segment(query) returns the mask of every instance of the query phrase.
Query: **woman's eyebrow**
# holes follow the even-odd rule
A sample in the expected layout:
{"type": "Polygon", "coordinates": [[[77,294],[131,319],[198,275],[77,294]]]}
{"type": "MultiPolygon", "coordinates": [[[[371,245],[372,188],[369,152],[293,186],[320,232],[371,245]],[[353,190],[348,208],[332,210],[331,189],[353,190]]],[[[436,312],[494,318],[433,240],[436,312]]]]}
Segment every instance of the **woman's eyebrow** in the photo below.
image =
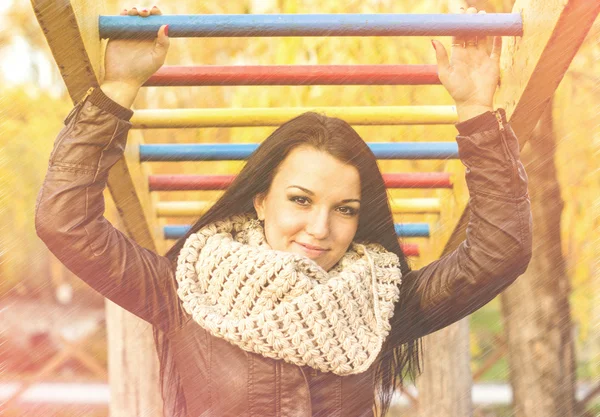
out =
{"type": "MultiPolygon", "coordinates": [[[[288,188],[297,188],[303,191],[312,196],[314,196],[314,192],[310,190],[300,186],[296,185],[292,185],[287,187],[288,188]]],[[[340,202],[343,203],[356,202],[360,204],[360,199],[345,199],[340,202]]]]}
{"type": "Polygon", "coordinates": [[[288,188],[297,188],[305,192],[310,195],[314,195],[314,192],[303,187],[296,185],[292,185],[287,187],[288,188]]]}

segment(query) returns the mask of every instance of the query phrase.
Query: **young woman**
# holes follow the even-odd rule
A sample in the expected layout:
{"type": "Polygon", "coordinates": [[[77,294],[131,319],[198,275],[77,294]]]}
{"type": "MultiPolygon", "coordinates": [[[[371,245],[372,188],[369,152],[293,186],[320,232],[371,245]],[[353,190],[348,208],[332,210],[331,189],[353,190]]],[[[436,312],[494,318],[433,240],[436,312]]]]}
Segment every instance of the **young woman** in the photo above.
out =
{"type": "MultiPolygon", "coordinates": [[[[486,304],[524,272],[531,257],[532,228],[526,175],[519,158],[518,142],[501,109],[493,112],[492,103],[499,76],[499,43],[488,56],[486,40],[455,39],[450,60],[442,44],[434,41],[440,79],[456,102],[459,155],[465,167],[471,211],[466,238],[455,251],[418,270],[411,271],[396,236],[385,187],[374,156],[360,136],[344,121],[313,113],[304,114],[282,125],[261,144],[223,196],[164,257],[143,248],[117,230],[104,217],[103,193],[110,168],[123,154],[133,111],[129,109],[141,85],[163,64],[169,45],[167,28],[162,26],[153,41],[110,40],[106,50],[105,81],[71,111],[55,143],[36,207],[36,233],[63,263],[98,292],[155,326],[166,416],[372,416],[374,400],[378,396],[381,415],[388,409],[392,393],[405,376],[419,371],[418,338],[461,319],[486,304]]],[[[157,7],[149,11],[129,10],[122,14],[161,14],[157,7]]]]}

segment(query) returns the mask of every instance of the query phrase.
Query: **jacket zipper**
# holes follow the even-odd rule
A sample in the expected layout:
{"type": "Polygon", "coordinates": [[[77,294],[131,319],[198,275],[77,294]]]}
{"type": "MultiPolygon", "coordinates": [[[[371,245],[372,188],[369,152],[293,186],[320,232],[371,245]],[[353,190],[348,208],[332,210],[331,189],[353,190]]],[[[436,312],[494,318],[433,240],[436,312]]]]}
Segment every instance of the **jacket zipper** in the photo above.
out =
{"type": "Polygon", "coordinates": [[[80,101],[78,104],[82,104],[92,93],[94,91],[95,87],[90,87],[87,91],[84,96],[80,101]]]}
{"type": "Polygon", "coordinates": [[[502,117],[499,111],[495,111],[494,114],[498,123],[498,126],[503,147],[506,153],[507,158],[512,161],[513,158],[507,143],[506,142],[504,132],[505,134],[505,129],[503,125],[502,117]]]}
{"type": "Polygon", "coordinates": [[[83,97],[73,108],[68,114],[65,119],[65,125],[69,123],[71,119],[79,109],[81,106],[85,101],[92,93],[94,91],[95,87],[90,87],[87,91],[83,97]]]}
{"type": "Polygon", "coordinates": [[[495,111],[494,114],[498,123],[501,140],[504,148],[506,152],[512,168],[511,173],[511,182],[514,184],[518,175],[516,163],[510,151],[510,149],[506,141],[505,134],[505,129],[503,123],[502,117],[499,111],[495,111]]]}
{"type": "MultiPolygon", "coordinates": [[[[90,87],[87,91],[83,98],[75,105],[67,115],[63,122],[65,126],[68,126],[72,118],[77,114],[81,107],[81,106],[85,101],[92,93],[96,87],[90,87]]],[[[60,140],[60,142],[56,143],[54,148],[50,154],[49,163],[51,166],[54,162],[55,154],[58,148],[64,137],[64,135],[60,140]]]]}
{"type": "Polygon", "coordinates": [[[504,130],[504,129],[502,117],[499,111],[495,111],[494,114],[498,123],[499,129],[502,133],[504,130]]]}

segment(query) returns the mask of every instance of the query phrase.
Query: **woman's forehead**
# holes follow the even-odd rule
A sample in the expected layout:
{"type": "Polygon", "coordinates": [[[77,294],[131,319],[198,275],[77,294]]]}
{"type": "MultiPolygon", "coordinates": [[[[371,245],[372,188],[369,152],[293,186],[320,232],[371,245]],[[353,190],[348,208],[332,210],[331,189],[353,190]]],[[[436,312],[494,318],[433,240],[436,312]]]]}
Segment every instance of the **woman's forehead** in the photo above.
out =
{"type": "Polygon", "coordinates": [[[313,191],[325,190],[334,191],[344,191],[345,194],[357,194],[352,198],[358,198],[360,194],[360,178],[357,168],[351,165],[343,163],[333,156],[326,152],[303,146],[294,148],[281,164],[275,177],[274,182],[281,186],[287,187],[291,185],[298,185],[313,191]]]}

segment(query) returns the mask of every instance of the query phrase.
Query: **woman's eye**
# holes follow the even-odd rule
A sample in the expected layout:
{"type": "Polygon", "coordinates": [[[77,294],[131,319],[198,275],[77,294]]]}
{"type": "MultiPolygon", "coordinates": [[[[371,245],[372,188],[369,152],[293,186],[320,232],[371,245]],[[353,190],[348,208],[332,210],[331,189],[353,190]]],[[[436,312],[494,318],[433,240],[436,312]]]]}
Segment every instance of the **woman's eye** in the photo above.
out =
{"type": "Polygon", "coordinates": [[[309,203],[309,199],[305,197],[297,196],[293,197],[291,197],[290,200],[297,203],[301,205],[305,205],[309,203]]]}
{"type": "Polygon", "coordinates": [[[343,214],[351,216],[356,215],[358,212],[359,211],[351,207],[349,207],[343,206],[345,207],[340,207],[339,209],[342,213],[343,214]]]}
{"type": "MultiPolygon", "coordinates": [[[[307,206],[312,202],[309,198],[301,196],[293,196],[289,198],[289,200],[301,206],[307,206]]],[[[352,207],[347,206],[343,206],[338,208],[338,211],[347,216],[353,216],[357,214],[358,214],[358,210],[352,207]]]]}

